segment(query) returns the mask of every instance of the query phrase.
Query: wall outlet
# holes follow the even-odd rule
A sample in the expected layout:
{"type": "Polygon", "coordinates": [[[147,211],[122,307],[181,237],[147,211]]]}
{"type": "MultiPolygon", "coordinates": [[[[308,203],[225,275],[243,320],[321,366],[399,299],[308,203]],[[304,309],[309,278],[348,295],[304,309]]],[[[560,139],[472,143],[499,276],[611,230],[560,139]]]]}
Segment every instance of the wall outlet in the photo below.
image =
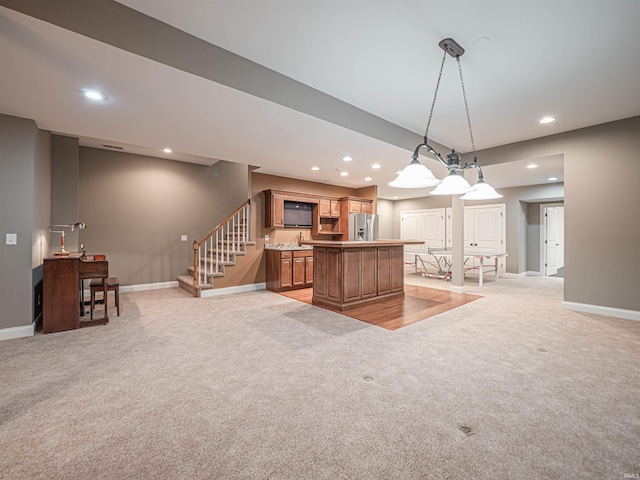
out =
{"type": "Polygon", "coordinates": [[[17,234],[13,233],[7,233],[6,236],[6,245],[17,245],[17,234]]]}
{"type": "Polygon", "coordinates": [[[264,239],[266,243],[267,242],[271,239],[270,238],[269,235],[265,235],[264,239]]]}
{"type": "Polygon", "coordinates": [[[181,235],[181,241],[186,242],[188,239],[187,235],[181,235]]]}

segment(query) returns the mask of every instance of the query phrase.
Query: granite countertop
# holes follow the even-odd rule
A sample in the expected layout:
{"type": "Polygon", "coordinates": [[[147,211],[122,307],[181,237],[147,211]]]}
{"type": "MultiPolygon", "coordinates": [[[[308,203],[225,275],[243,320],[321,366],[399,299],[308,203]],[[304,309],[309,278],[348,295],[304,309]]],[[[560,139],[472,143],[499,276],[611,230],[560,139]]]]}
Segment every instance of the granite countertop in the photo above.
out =
{"type": "Polygon", "coordinates": [[[314,246],[310,245],[300,245],[297,243],[264,243],[264,250],[277,250],[281,251],[296,250],[312,250],[314,246]]]}
{"type": "Polygon", "coordinates": [[[317,240],[304,240],[302,244],[311,246],[313,245],[320,246],[333,247],[348,248],[369,247],[392,246],[417,245],[423,245],[425,241],[410,240],[380,239],[379,240],[369,241],[345,241],[317,240]]]}

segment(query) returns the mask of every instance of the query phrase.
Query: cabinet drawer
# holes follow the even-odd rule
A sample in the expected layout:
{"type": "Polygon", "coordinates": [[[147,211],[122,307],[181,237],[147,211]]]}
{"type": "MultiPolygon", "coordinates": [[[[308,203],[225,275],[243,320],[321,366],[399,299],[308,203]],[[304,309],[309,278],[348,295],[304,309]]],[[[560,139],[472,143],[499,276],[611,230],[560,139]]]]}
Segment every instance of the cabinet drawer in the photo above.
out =
{"type": "Polygon", "coordinates": [[[297,258],[298,257],[312,257],[313,255],[313,250],[296,250],[298,251],[293,251],[293,256],[297,258]]]}
{"type": "Polygon", "coordinates": [[[283,259],[288,258],[292,258],[292,252],[290,251],[281,251],[281,258],[283,259]]]}

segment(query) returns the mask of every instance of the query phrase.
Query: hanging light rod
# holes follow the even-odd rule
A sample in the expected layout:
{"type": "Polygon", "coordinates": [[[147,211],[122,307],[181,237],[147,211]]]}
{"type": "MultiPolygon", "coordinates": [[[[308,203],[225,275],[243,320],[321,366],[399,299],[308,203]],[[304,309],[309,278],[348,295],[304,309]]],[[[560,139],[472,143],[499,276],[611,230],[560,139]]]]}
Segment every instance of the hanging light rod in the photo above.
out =
{"type": "Polygon", "coordinates": [[[431,108],[424,136],[424,141],[415,148],[410,164],[403,169],[393,181],[389,182],[389,186],[400,188],[414,188],[437,187],[429,193],[435,195],[464,195],[460,198],[467,200],[479,200],[501,198],[502,196],[486,183],[480,166],[475,155],[475,145],[460,62],[460,57],[466,52],[456,41],[450,38],[446,38],[439,42],[439,46],[444,52],[431,108]],[[447,54],[456,59],[458,65],[470,136],[474,162],[462,164],[460,155],[454,150],[446,156],[446,160],[428,144],[428,131],[432,118],[440,82],[447,54]],[[419,151],[423,147],[448,169],[449,173],[442,181],[436,178],[430,170],[419,161],[419,151]],[[478,181],[473,187],[458,173],[471,168],[478,169],[478,181]]]}

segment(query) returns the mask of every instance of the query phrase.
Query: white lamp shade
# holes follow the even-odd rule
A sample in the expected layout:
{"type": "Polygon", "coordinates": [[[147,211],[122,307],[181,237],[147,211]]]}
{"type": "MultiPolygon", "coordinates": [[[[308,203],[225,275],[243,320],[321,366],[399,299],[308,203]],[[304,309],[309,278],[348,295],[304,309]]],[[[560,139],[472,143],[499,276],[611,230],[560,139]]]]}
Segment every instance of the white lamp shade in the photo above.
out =
{"type": "Polygon", "coordinates": [[[461,199],[466,200],[485,200],[501,198],[504,196],[495,191],[495,189],[488,184],[483,181],[480,181],[473,186],[475,190],[466,194],[461,197],[461,199]]]}
{"type": "Polygon", "coordinates": [[[453,171],[451,171],[449,175],[443,179],[441,183],[435,189],[430,192],[431,195],[459,195],[468,193],[474,191],[474,190],[464,178],[453,171]]]}
{"type": "Polygon", "coordinates": [[[389,186],[399,188],[422,188],[437,186],[441,181],[435,177],[429,169],[417,160],[413,160],[410,164],[403,169],[394,180],[388,183],[389,186]]]}

